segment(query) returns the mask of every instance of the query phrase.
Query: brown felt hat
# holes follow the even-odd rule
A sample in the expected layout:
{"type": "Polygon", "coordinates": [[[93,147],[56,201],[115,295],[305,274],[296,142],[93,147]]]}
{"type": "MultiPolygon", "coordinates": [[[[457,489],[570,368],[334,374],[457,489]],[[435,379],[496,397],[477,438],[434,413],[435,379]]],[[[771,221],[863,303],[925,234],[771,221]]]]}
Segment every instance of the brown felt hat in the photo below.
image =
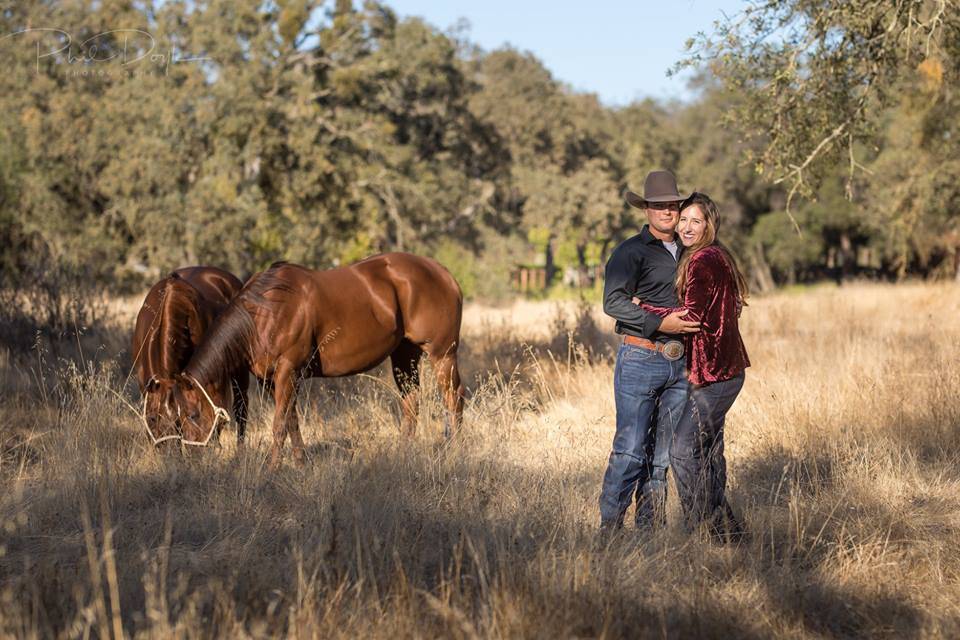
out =
{"type": "Polygon", "coordinates": [[[633,207],[645,209],[648,202],[680,202],[686,199],[689,195],[681,195],[678,191],[675,175],[668,171],[652,171],[647,175],[644,185],[644,193],[642,197],[633,191],[627,191],[625,195],[626,201],[633,207]]]}

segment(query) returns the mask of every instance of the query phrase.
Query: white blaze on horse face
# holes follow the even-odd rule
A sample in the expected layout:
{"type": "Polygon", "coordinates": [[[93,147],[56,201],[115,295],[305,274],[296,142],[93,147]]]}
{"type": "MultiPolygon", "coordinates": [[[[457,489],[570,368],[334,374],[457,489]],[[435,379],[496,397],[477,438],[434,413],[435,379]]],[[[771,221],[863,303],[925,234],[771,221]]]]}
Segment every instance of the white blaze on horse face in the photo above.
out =
{"type": "Polygon", "coordinates": [[[176,413],[172,399],[171,387],[162,383],[158,385],[153,385],[152,390],[145,392],[143,418],[154,442],[173,437],[179,437],[176,421],[176,413]]]}

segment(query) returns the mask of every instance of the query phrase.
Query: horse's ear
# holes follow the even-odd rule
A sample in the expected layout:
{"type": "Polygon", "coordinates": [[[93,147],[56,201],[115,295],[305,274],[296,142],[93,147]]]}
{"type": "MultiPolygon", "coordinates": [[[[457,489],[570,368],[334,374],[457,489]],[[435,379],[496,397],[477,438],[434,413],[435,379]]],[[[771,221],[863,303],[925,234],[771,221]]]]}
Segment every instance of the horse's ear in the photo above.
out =
{"type": "Polygon", "coordinates": [[[153,375],[148,381],[145,386],[145,390],[148,392],[154,392],[158,390],[160,385],[157,377],[153,375]]]}

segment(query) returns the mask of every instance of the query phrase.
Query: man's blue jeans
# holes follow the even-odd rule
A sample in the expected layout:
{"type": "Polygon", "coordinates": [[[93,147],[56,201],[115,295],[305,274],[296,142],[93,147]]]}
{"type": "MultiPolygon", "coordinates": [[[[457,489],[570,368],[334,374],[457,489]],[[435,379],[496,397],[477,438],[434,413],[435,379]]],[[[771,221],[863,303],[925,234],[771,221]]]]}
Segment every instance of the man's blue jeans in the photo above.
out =
{"type": "Polygon", "coordinates": [[[659,352],[623,343],[618,352],[614,376],[616,412],[616,431],[600,497],[601,525],[620,527],[635,492],[637,502],[636,521],[639,528],[663,522],[666,496],[666,478],[672,434],[687,401],[688,386],[685,369],[685,358],[670,362],[659,352]]]}

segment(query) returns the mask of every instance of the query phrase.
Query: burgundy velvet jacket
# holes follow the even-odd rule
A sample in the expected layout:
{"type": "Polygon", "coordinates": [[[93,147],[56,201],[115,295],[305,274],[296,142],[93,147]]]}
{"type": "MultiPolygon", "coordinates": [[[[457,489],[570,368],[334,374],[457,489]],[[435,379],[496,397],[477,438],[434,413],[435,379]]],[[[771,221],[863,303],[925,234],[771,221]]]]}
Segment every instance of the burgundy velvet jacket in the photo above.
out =
{"type": "MultiPolygon", "coordinates": [[[[700,332],[685,335],[685,346],[689,382],[700,385],[731,379],[746,369],[750,364],[738,327],[738,303],[735,276],[718,246],[709,246],[700,250],[690,259],[683,305],[689,312],[683,319],[701,322],[700,332]]],[[[643,304],[645,308],[661,316],[665,316],[675,310],[643,304]]]]}

